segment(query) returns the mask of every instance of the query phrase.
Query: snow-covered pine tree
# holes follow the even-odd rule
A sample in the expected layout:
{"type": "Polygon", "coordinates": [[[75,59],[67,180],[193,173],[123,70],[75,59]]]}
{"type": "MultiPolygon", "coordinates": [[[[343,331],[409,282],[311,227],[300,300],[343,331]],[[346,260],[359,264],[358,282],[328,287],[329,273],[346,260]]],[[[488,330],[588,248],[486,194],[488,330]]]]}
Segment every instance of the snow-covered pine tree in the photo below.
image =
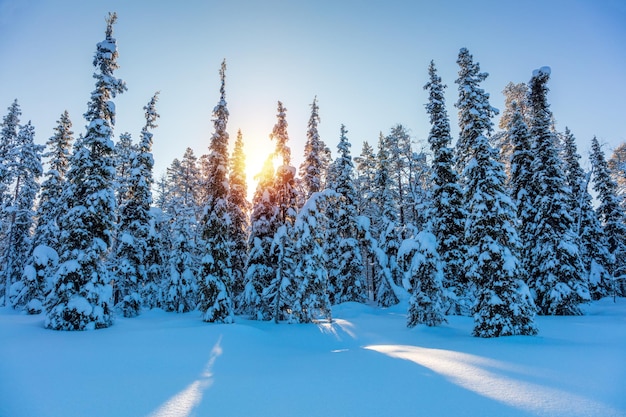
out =
{"type": "Polygon", "coordinates": [[[545,67],[534,71],[529,86],[529,99],[532,117],[531,131],[533,160],[531,166],[533,186],[528,188],[533,206],[536,212],[528,240],[531,244],[528,253],[528,266],[529,285],[535,296],[535,301],[540,313],[546,315],[582,315],[580,305],[590,300],[589,290],[585,276],[573,217],[570,212],[571,190],[567,185],[562,162],[557,151],[555,135],[552,129],[552,116],[547,99],[547,85],[550,75],[550,68],[545,67]]]}
{"type": "Polygon", "coordinates": [[[249,235],[250,227],[249,217],[251,209],[251,205],[247,198],[247,185],[245,169],[245,156],[243,148],[244,145],[241,131],[239,129],[230,162],[229,181],[228,208],[230,220],[229,228],[232,277],[232,300],[237,303],[244,289],[244,279],[248,253],[247,243],[249,235]]]}
{"type": "Polygon", "coordinates": [[[38,178],[42,175],[41,155],[45,146],[34,144],[34,128],[30,121],[25,125],[20,127],[16,141],[9,154],[8,168],[14,179],[12,204],[6,209],[9,216],[8,244],[5,259],[6,265],[4,269],[5,277],[5,282],[12,285],[10,289],[10,302],[14,308],[25,308],[33,299],[37,299],[31,307],[35,310],[41,311],[43,289],[44,283],[31,274],[23,274],[25,266],[32,250],[32,239],[31,232],[34,221],[34,204],[39,188],[38,178]]]}
{"type": "Polygon", "coordinates": [[[270,136],[271,139],[276,141],[275,156],[280,159],[280,164],[276,171],[274,187],[275,197],[275,203],[278,209],[277,218],[277,226],[272,249],[276,255],[276,265],[275,274],[268,288],[266,288],[263,294],[265,304],[272,307],[274,321],[277,321],[290,318],[288,311],[292,309],[293,298],[295,294],[295,286],[292,280],[293,266],[293,243],[290,238],[293,234],[291,230],[295,221],[298,195],[295,185],[296,168],[291,165],[291,152],[288,144],[289,138],[287,130],[286,109],[280,101],[278,101],[277,112],[277,121],[270,136]]]}
{"type": "Polygon", "coordinates": [[[160,304],[164,310],[173,312],[184,313],[196,309],[198,284],[196,276],[197,266],[195,239],[195,229],[197,224],[195,218],[194,207],[183,204],[181,197],[176,197],[169,202],[168,212],[171,217],[171,225],[170,240],[171,248],[168,252],[167,262],[168,267],[164,272],[164,278],[162,282],[162,294],[160,298],[160,304]]]}
{"type": "Polygon", "coordinates": [[[9,108],[7,113],[0,124],[2,128],[0,132],[0,208],[4,206],[7,199],[10,199],[10,192],[9,188],[13,181],[9,167],[10,160],[9,156],[16,142],[20,124],[21,109],[16,98],[9,108]]]}
{"type": "Polygon", "coordinates": [[[266,160],[262,170],[256,178],[258,182],[253,198],[250,222],[250,234],[248,243],[249,253],[246,270],[244,291],[238,303],[238,312],[249,315],[252,319],[261,320],[268,320],[272,318],[273,312],[265,297],[264,293],[276,275],[277,255],[272,250],[273,241],[278,227],[278,208],[276,202],[276,198],[273,159],[274,155],[272,153],[266,160]]]}
{"type": "Polygon", "coordinates": [[[596,137],[593,137],[590,159],[593,169],[593,187],[598,196],[599,204],[597,208],[597,213],[604,230],[605,235],[608,241],[608,248],[612,263],[609,268],[613,281],[612,287],[613,294],[622,296],[626,295],[626,228],[624,212],[620,204],[620,199],[617,195],[617,185],[611,177],[607,162],[603,151],[596,137]]]}
{"type": "Polygon", "coordinates": [[[474,62],[467,49],[461,48],[457,62],[460,67],[458,83],[460,95],[457,104],[463,147],[465,188],[464,192],[467,212],[465,227],[466,257],[465,269],[468,280],[476,286],[476,298],[473,310],[475,326],[472,334],[481,337],[494,337],[510,335],[526,335],[535,334],[537,330],[533,322],[534,308],[527,286],[522,279],[521,266],[518,259],[519,245],[514,207],[505,189],[506,178],[503,166],[497,159],[497,153],[489,144],[487,136],[492,130],[491,118],[497,111],[489,105],[489,95],[478,85],[487,78],[487,73],[480,73],[479,64],[474,62]]]}
{"type": "Polygon", "coordinates": [[[523,280],[522,266],[519,260],[519,241],[515,225],[516,221],[514,207],[505,190],[505,175],[503,165],[496,160],[497,154],[489,145],[485,135],[479,135],[474,142],[474,158],[467,162],[467,180],[468,214],[466,226],[466,240],[468,244],[468,257],[466,265],[468,277],[477,285],[477,296],[474,312],[475,327],[472,334],[481,337],[494,337],[510,335],[532,335],[538,333],[533,321],[535,310],[534,304],[527,285],[523,280]]]}
{"type": "Polygon", "coordinates": [[[325,256],[323,247],[324,233],[322,225],[324,218],[321,207],[327,197],[321,193],[313,193],[299,212],[293,227],[293,232],[295,258],[292,276],[295,293],[293,297],[291,321],[302,323],[308,323],[324,319],[331,321],[331,311],[328,290],[328,275],[324,263],[325,256]]]}
{"type": "Polygon", "coordinates": [[[591,173],[586,174],[579,163],[580,157],[577,152],[576,139],[567,126],[562,137],[562,151],[567,184],[571,190],[571,212],[574,218],[574,228],[578,235],[582,260],[584,267],[584,271],[592,298],[597,299],[609,294],[612,282],[608,269],[610,262],[610,256],[608,248],[608,242],[593,206],[592,197],[588,191],[588,185],[591,173]]]}
{"type": "Polygon", "coordinates": [[[376,156],[373,147],[365,140],[362,145],[361,154],[354,158],[356,165],[356,180],[355,184],[358,198],[357,207],[359,215],[366,216],[371,219],[375,211],[373,201],[375,189],[376,167],[376,156]]]}
{"type": "Polygon", "coordinates": [[[58,247],[59,232],[58,227],[58,218],[60,214],[60,208],[59,203],[66,174],[69,167],[69,162],[71,151],[71,145],[73,141],[72,123],[66,110],[60,117],[54,130],[55,134],[46,142],[47,152],[43,154],[43,158],[48,158],[48,164],[49,168],[45,175],[46,178],[41,185],[41,190],[37,212],[37,226],[34,233],[33,242],[34,246],[42,245],[54,248],[58,247]]]}
{"type": "Polygon", "coordinates": [[[203,320],[209,322],[232,323],[234,319],[231,292],[233,280],[230,257],[231,243],[229,239],[230,218],[228,208],[228,194],[229,190],[228,177],[228,144],[229,136],[226,129],[229,114],[225,97],[225,77],[226,63],[224,59],[221,66],[220,73],[221,85],[220,90],[220,99],[213,111],[214,132],[211,138],[209,149],[209,174],[206,189],[207,198],[203,217],[200,224],[203,243],[201,265],[198,277],[199,295],[199,308],[203,315],[203,320]]]}
{"type": "Polygon", "coordinates": [[[327,216],[333,220],[328,225],[328,235],[325,242],[327,257],[327,265],[329,265],[329,280],[332,284],[332,292],[329,296],[332,303],[336,304],[349,301],[360,302],[366,302],[366,288],[363,279],[363,261],[357,233],[358,229],[357,219],[358,215],[356,205],[357,196],[354,184],[354,167],[350,153],[350,144],[345,127],[342,123],[340,131],[340,140],[338,146],[338,158],[333,162],[335,177],[332,184],[329,184],[335,193],[333,197],[329,198],[327,210],[332,212],[327,216]]]}
{"type": "Polygon", "coordinates": [[[457,171],[460,175],[461,183],[465,183],[465,168],[468,161],[472,158],[470,149],[477,132],[489,135],[493,130],[491,118],[498,114],[498,110],[490,106],[488,99],[490,95],[478,86],[488,77],[488,73],[481,73],[479,63],[475,63],[467,48],[461,48],[457,61],[459,68],[458,79],[454,81],[458,85],[459,97],[455,105],[458,109],[458,115],[460,131],[458,140],[456,144],[456,153],[457,171]]]}
{"type": "Polygon", "coordinates": [[[132,173],[132,160],[133,156],[137,150],[137,146],[133,143],[131,133],[125,132],[119,135],[119,139],[115,145],[115,166],[116,170],[115,185],[116,202],[118,207],[122,207],[129,198],[128,194],[132,173]]]}
{"type": "Polygon", "coordinates": [[[511,106],[515,110],[507,125],[505,133],[512,147],[509,183],[508,188],[516,210],[517,226],[520,243],[520,261],[522,265],[522,271],[525,275],[523,278],[528,285],[529,279],[527,273],[531,268],[529,264],[531,260],[530,254],[534,243],[534,220],[537,211],[533,204],[536,193],[534,190],[532,165],[534,157],[531,148],[531,138],[529,130],[522,113],[516,102],[512,102],[511,106]]]}
{"type": "Polygon", "coordinates": [[[62,195],[63,212],[59,219],[60,234],[59,255],[59,267],[52,283],[52,288],[46,299],[45,308],[46,314],[45,327],[57,330],[80,330],[109,327],[112,323],[111,298],[112,293],[107,270],[103,261],[110,246],[115,217],[115,198],[113,190],[114,160],[113,129],[115,121],[115,107],[112,99],[126,90],[125,83],[112,74],[118,68],[117,61],[118,54],[116,41],[113,37],[113,26],[117,18],[116,13],[109,13],[107,20],[106,39],[98,44],[94,59],[96,87],[92,93],[85,116],[87,123],[87,133],[75,146],[62,195]]]}
{"type": "Polygon", "coordinates": [[[201,214],[200,203],[200,193],[199,189],[201,184],[200,173],[197,163],[198,161],[192,149],[187,147],[181,160],[174,159],[171,164],[167,169],[168,183],[169,190],[167,194],[169,199],[177,197],[181,197],[183,202],[186,206],[193,207],[196,218],[199,218],[201,214]]]}
{"type": "Polygon", "coordinates": [[[419,324],[425,324],[429,326],[436,326],[446,322],[443,299],[442,282],[443,270],[437,250],[437,243],[435,235],[428,231],[422,231],[415,236],[404,240],[399,249],[398,256],[406,266],[403,283],[407,291],[411,294],[407,316],[407,327],[413,327],[419,324]]]}
{"type": "Polygon", "coordinates": [[[16,142],[19,129],[21,110],[16,98],[8,109],[8,113],[4,116],[1,124],[0,139],[0,247],[0,253],[2,256],[0,264],[0,276],[3,280],[0,283],[0,299],[4,305],[9,305],[9,289],[11,284],[9,280],[6,280],[6,255],[8,250],[9,230],[9,222],[10,216],[6,210],[11,204],[12,197],[11,192],[11,186],[13,182],[12,172],[8,169],[11,162],[10,155],[13,151],[16,142]]]}
{"type": "Polygon", "coordinates": [[[148,248],[148,241],[151,231],[151,220],[150,207],[152,203],[152,194],[151,189],[153,181],[152,174],[154,162],[151,150],[153,141],[151,130],[157,127],[156,121],[159,116],[156,111],[156,103],[158,99],[157,92],[144,108],[146,121],[141,133],[140,142],[136,148],[129,156],[128,178],[125,185],[125,195],[121,200],[121,205],[119,209],[118,234],[118,242],[116,246],[113,269],[113,276],[120,292],[119,301],[116,306],[125,317],[133,317],[139,315],[143,300],[143,295],[153,299],[157,297],[157,283],[148,282],[146,263],[148,248]]]}
{"type": "Polygon", "coordinates": [[[16,302],[26,304],[26,311],[30,314],[39,314],[42,310],[45,297],[47,283],[51,274],[55,271],[58,263],[58,255],[55,249],[58,247],[59,237],[58,219],[60,212],[60,198],[65,177],[69,164],[70,146],[73,139],[72,125],[67,110],[61,116],[55,129],[55,133],[46,143],[48,151],[41,156],[48,159],[49,169],[46,173],[46,178],[42,184],[38,207],[35,217],[37,221],[33,236],[32,251],[25,267],[22,280],[26,286],[20,291],[22,301],[16,302]]]}
{"type": "Polygon", "coordinates": [[[375,191],[373,197],[376,212],[372,218],[372,236],[377,242],[377,247],[373,248],[376,264],[374,279],[374,292],[377,303],[382,306],[389,306],[399,303],[399,298],[396,289],[401,280],[401,272],[397,264],[397,251],[401,242],[400,233],[401,231],[397,224],[397,211],[394,205],[394,199],[390,192],[392,188],[391,179],[388,169],[389,160],[388,149],[385,136],[381,133],[379,137],[375,183],[375,191]]]}
{"type": "Polygon", "coordinates": [[[325,177],[330,161],[330,151],[321,138],[318,131],[318,125],[320,121],[319,111],[319,107],[317,103],[317,97],[315,97],[311,106],[311,114],[308,122],[307,137],[304,150],[304,159],[299,169],[300,175],[300,181],[302,185],[303,192],[302,199],[304,203],[313,193],[322,191],[325,187],[325,177]]]}
{"type": "Polygon", "coordinates": [[[430,212],[428,229],[435,235],[437,246],[437,252],[442,263],[443,273],[443,284],[447,306],[447,313],[468,315],[471,310],[472,300],[468,299],[468,287],[464,271],[464,257],[463,246],[465,215],[463,208],[463,196],[455,166],[454,150],[450,148],[451,139],[449,118],[445,106],[444,86],[434,64],[432,60],[429,66],[429,81],[424,87],[429,93],[429,101],[425,108],[430,116],[431,127],[428,139],[432,154],[432,208],[430,212]]]}

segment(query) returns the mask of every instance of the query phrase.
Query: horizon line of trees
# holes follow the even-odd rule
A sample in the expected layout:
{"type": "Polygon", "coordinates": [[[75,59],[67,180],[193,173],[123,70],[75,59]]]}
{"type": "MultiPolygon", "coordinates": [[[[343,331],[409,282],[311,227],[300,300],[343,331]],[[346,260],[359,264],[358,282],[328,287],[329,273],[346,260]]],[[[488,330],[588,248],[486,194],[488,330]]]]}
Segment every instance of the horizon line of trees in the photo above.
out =
{"type": "Polygon", "coordinates": [[[609,295],[625,296],[626,235],[623,198],[626,188],[626,144],[619,147],[608,161],[596,138],[592,138],[591,172],[583,171],[572,132],[557,132],[547,97],[550,68],[535,69],[529,83],[509,83],[503,91],[507,101],[496,133],[492,120],[498,113],[480,85],[487,77],[465,47],[458,52],[458,95],[459,135],[453,148],[444,85],[432,60],[428,69],[426,112],[430,115],[429,152],[416,149],[405,126],[396,125],[373,146],[364,141],[360,156],[352,158],[347,127],[340,126],[336,159],[317,132],[320,119],[317,98],[312,101],[303,161],[298,170],[292,166],[286,107],[278,100],[276,123],[270,136],[276,145],[262,169],[251,203],[247,199],[243,134],[239,130],[230,156],[226,91],[226,61],[220,67],[220,97],[212,113],[213,131],[207,153],[197,158],[189,147],[155,183],[153,178],[152,133],[156,127],[158,92],[145,105],[145,124],[137,144],[124,132],[114,144],[115,106],[112,100],[127,89],[124,81],[115,77],[118,53],[113,31],[117,15],[108,15],[104,41],[98,43],[93,63],[95,84],[85,115],[86,131],[75,139],[68,113],[64,112],[45,147],[35,144],[32,123],[20,124],[21,109],[16,99],[0,125],[0,255],[0,301],[31,314],[45,313],[45,327],[58,330],[80,330],[110,327],[116,312],[130,318],[151,307],[176,312],[200,311],[205,322],[233,323],[236,313],[255,319],[304,323],[331,319],[331,305],[346,302],[373,302],[386,307],[408,299],[407,326],[442,324],[450,314],[473,315],[475,337],[536,334],[534,315],[579,315],[583,303],[609,295]],[[591,180],[599,202],[596,208],[588,188],[591,180]],[[47,158],[48,170],[44,173],[42,158],[47,158]]]}

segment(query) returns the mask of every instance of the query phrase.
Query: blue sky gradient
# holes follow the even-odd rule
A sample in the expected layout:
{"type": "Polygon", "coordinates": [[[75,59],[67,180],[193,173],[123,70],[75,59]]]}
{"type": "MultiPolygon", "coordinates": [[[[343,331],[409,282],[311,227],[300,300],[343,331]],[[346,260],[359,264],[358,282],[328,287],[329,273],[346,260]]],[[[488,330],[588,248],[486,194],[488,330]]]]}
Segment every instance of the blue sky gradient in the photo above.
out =
{"type": "Polygon", "coordinates": [[[626,115],[626,2],[615,0],[434,1],[278,0],[186,1],[182,2],[156,1],[0,0],[0,114],[5,115],[7,106],[17,97],[23,110],[22,121],[32,120],[40,144],[52,135],[57,119],[66,108],[70,113],[76,135],[84,131],[83,114],[94,86],[92,60],[96,44],[104,38],[105,17],[110,10],[119,13],[115,33],[120,51],[118,76],[126,81],[129,90],[115,100],[118,114],[115,135],[129,130],[137,141],[144,121],[142,108],[156,90],[161,91],[159,128],[154,132],[155,175],[159,174],[189,146],[199,155],[206,152],[212,131],[211,112],[219,97],[219,67],[223,58],[227,59],[227,99],[230,112],[229,132],[233,142],[238,128],[243,129],[250,173],[257,172],[273,146],[268,137],[275,122],[277,99],[285,103],[294,165],[301,162],[312,98],[318,96],[321,117],[320,134],[334,152],[342,123],[346,125],[356,157],[364,140],[376,145],[379,132],[387,133],[398,122],[408,127],[418,147],[425,146],[430,125],[425,111],[428,62],[433,58],[447,88],[447,106],[456,136],[457,56],[460,47],[467,47],[490,77],[483,83],[493,106],[503,109],[502,89],[509,82],[528,82],[534,68],[552,67],[549,98],[560,131],[567,125],[578,139],[579,151],[586,161],[591,137],[596,134],[609,152],[626,138],[623,120],[626,115]]]}

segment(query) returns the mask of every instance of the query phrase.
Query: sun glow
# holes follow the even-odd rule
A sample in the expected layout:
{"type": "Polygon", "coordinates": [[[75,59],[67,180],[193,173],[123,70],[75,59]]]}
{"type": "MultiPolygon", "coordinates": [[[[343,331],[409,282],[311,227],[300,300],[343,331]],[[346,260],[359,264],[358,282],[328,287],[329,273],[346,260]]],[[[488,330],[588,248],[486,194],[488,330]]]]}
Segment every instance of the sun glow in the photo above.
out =
{"type": "Polygon", "coordinates": [[[263,173],[264,166],[266,161],[273,151],[273,148],[270,143],[260,143],[256,142],[254,143],[246,143],[245,148],[246,164],[245,168],[248,200],[251,202],[259,181],[260,177],[263,173]]]}

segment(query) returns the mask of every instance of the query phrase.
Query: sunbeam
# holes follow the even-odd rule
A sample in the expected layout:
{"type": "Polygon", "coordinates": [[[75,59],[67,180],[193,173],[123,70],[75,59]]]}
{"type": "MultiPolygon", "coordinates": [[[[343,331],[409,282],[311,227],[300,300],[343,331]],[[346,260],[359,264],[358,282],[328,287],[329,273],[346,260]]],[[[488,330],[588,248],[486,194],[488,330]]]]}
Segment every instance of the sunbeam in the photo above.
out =
{"type": "Polygon", "coordinates": [[[444,376],[451,382],[485,397],[504,403],[513,407],[528,411],[540,416],[589,416],[593,415],[612,416],[623,415],[618,411],[606,405],[582,396],[548,386],[524,381],[511,377],[512,373],[524,373],[504,363],[461,352],[402,345],[371,345],[364,348],[393,357],[414,362],[444,376]]]}
{"type": "Polygon", "coordinates": [[[222,354],[221,341],[221,336],[211,350],[210,357],[199,378],[183,390],[171,398],[156,411],[148,417],[186,417],[190,416],[192,411],[199,405],[203,397],[204,392],[213,384],[213,375],[212,368],[217,358],[222,354]]]}

